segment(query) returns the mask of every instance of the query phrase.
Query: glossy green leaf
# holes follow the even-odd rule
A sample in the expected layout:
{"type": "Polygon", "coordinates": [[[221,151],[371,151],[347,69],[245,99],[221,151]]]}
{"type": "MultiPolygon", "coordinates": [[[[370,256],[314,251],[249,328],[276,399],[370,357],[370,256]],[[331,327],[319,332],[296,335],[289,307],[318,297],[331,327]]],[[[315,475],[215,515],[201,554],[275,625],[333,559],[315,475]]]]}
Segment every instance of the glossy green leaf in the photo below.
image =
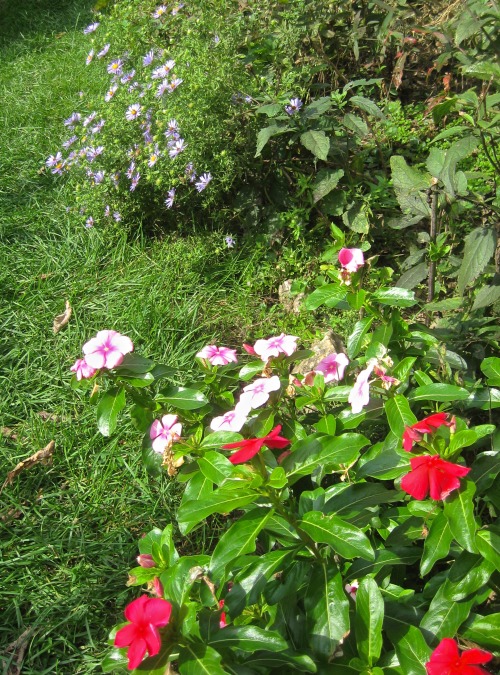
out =
{"type": "Polygon", "coordinates": [[[170,405],[180,410],[192,410],[200,408],[207,404],[208,401],[202,392],[197,390],[183,387],[171,386],[161,391],[161,395],[156,398],[163,404],[170,405]]]}
{"type": "Polygon", "coordinates": [[[229,513],[246,505],[255,499],[256,495],[243,487],[244,482],[240,490],[231,490],[225,487],[217,489],[207,498],[200,500],[190,500],[181,504],[178,513],[178,521],[185,523],[197,523],[215,513],[229,513]]]}
{"type": "Polygon", "coordinates": [[[490,357],[483,360],[480,366],[481,370],[487,378],[489,386],[496,386],[500,385],[500,358],[496,357],[490,357]]]}
{"type": "Polygon", "coordinates": [[[132,375],[120,374],[117,378],[117,382],[123,382],[131,386],[138,388],[146,387],[154,382],[154,376],[150,371],[145,373],[139,373],[132,375]]]}
{"type": "Polygon", "coordinates": [[[146,358],[136,353],[130,353],[125,355],[121,364],[114,369],[117,375],[130,375],[147,373],[153,369],[154,365],[154,361],[146,358]]]}
{"type": "Polygon", "coordinates": [[[426,675],[426,669],[425,664],[430,658],[431,650],[426,643],[420,630],[414,626],[408,626],[406,631],[395,636],[393,632],[389,632],[389,637],[394,645],[400,665],[405,675],[426,675]]]}
{"type": "Polygon", "coordinates": [[[347,353],[350,359],[353,359],[359,352],[362,346],[364,337],[370,328],[374,318],[372,317],[365,317],[357,322],[349,336],[347,342],[347,353]]]}
{"type": "Polygon", "coordinates": [[[334,551],[344,558],[351,559],[357,557],[363,557],[369,560],[375,558],[373,549],[367,536],[358,528],[343,520],[337,516],[331,515],[326,515],[317,511],[312,511],[305,514],[299,524],[299,527],[307,533],[317,543],[324,543],[330,545],[334,551]]]}
{"type": "Polygon", "coordinates": [[[411,410],[407,400],[402,394],[397,394],[392,398],[388,399],[384,405],[385,410],[390,429],[396,437],[402,439],[403,433],[407,426],[411,426],[417,422],[417,419],[411,410]]]}
{"type": "Polygon", "coordinates": [[[452,402],[468,399],[469,393],[467,389],[455,385],[451,385],[443,383],[435,383],[418,387],[408,395],[408,400],[413,401],[427,401],[452,402]]]}
{"type": "Polygon", "coordinates": [[[474,483],[469,480],[462,479],[462,484],[460,489],[452,492],[446,499],[444,503],[444,513],[447,519],[452,533],[457,542],[467,550],[473,553],[477,553],[477,547],[475,541],[475,535],[477,527],[474,517],[474,504],[473,499],[476,489],[474,483]]]}
{"type": "Polygon", "coordinates": [[[256,374],[261,374],[264,368],[265,364],[261,361],[257,360],[244,365],[239,372],[238,376],[241,381],[247,381],[253,378],[256,374]]]}
{"type": "Polygon", "coordinates": [[[265,510],[261,508],[256,508],[246,513],[234,523],[231,526],[220,538],[212,555],[210,566],[212,577],[215,583],[220,584],[223,578],[225,567],[232,561],[247,553],[255,551],[257,536],[267,523],[269,519],[273,514],[273,510],[265,510]]]}
{"type": "Polygon", "coordinates": [[[221,665],[222,657],[216,650],[205,644],[190,642],[182,647],[179,653],[179,671],[181,675],[227,675],[230,671],[225,670],[221,665]]]}
{"type": "Polygon", "coordinates": [[[324,564],[314,564],[304,598],[304,603],[307,619],[307,630],[309,634],[309,642],[315,654],[322,660],[327,660],[331,658],[337,646],[349,634],[349,602],[344,590],[342,577],[336,566],[324,564]]]}
{"type": "Polygon", "coordinates": [[[349,307],[346,303],[347,291],[338,284],[326,284],[314,290],[311,294],[307,296],[304,302],[305,309],[314,310],[324,304],[330,307],[335,307],[343,303],[345,308],[349,307]]]}
{"type": "Polygon", "coordinates": [[[500,472],[500,453],[497,449],[492,451],[487,451],[476,456],[476,458],[473,463],[468,477],[476,486],[477,493],[482,494],[492,485],[496,477],[500,472]]]}
{"type": "Polygon", "coordinates": [[[380,483],[357,483],[349,486],[340,493],[327,500],[324,509],[324,513],[333,513],[345,519],[349,520],[351,517],[363,512],[369,507],[380,505],[395,500],[397,492],[393,490],[388,490],[385,486],[380,483]]]}
{"type": "Polygon", "coordinates": [[[99,430],[103,436],[110,436],[116,428],[118,416],[121,411],[125,407],[126,403],[125,391],[123,387],[113,387],[104,393],[97,407],[97,421],[99,430]]]}
{"type": "Polygon", "coordinates": [[[290,671],[297,671],[301,673],[316,673],[317,669],[313,660],[307,655],[284,651],[276,653],[262,650],[256,652],[244,663],[253,668],[266,669],[265,672],[286,673],[290,671]]]}
{"type": "Polygon", "coordinates": [[[409,307],[413,306],[417,303],[414,292],[404,288],[393,287],[391,288],[383,288],[373,293],[372,298],[381,304],[396,307],[409,307]]]}
{"type": "Polygon", "coordinates": [[[231,477],[235,472],[235,468],[227,458],[219,452],[213,451],[207,451],[205,455],[197,460],[201,473],[212,482],[220,486],[224,481],[225,479],[231,477]]]}
{"type": "Polygon", "coordinates": [[[336,429],[336,419],[334,415],[329,414],[320,418],[318,423],[315,424],[315,427],[318,432],[323,433],[327,435],[334,436],[336,429]]]}
{"type": "Polygon", "coordinates": [[[432,522],[430,526],[428,534],[424,542],[424,549],[420,565],[420,572],[423,577],[430,572],[435,563],[439,560],[443,558],[448,554],[451,543],[453,539],[453,535],[449,526],[448,520],[443,512],[439,512],[432,522]]]}
{"type": "Polygon", "coordinates": [[[478,531],[476,537],[476,544],[480,554],[488,561],[494,565],[499,572],[500,570],[500,528],[494,526],[490,526],[486,528],[478,531]]]}
{"type": "Polygon", "coordinates": [[[386,567],[405,566],[411,565],[417,561],[420,557],[420,552],[415,546],[395,546],[391,548],[382,548],[375,551],[375,562],[369,561],[362,559],[357,559],[350,567],[348,573],[348,578],[351,579],[359,578],[369,574],[376,574],[386,567]]]}
{"type": "Polygon", "coordinates": [[[165,570],[160,575],[160,580],[164,588],[165,596],[180,606],[186,602],[191,588],[204,572],[204,568],[209,564],[210,558],[208,555],[194,555],[192,556],[183,556],[176,561],[172,566],[165,570]]]}
{"type": "Polygon", "coordinates": [[[222,445],[231,443],[239,441],[243,439],[242,435],[236,432],[224,431],[219,431],[217,432],[210,433],[201,441],[201,447],[204,449],[221,449],[222,445]]]}
{"type": "Polygon", "coordinates": [[[484,649],[500,649],[500,613],[494,613],[486,616],[482,616],[475,614],[470,616],[466,623],[461,627],[460,634],[466,639],[475,642],[484,649]]]}
{"type": "Polygon", "coordinates": [[[245,651],[253,652],[259,649],[266,649],[276,652],[282,651],[288,648],[288,644],[278,632],[249,625],[240,625],[238,626],[228,626],[222,629],[213,635],[210,641],[211,645],[217,648],[226,648],[237,649],[245,651]]]}
{"type": "Polygon", "coordinates": [[[479,591],[488,583],[491,575],[495,569],[495,564],[485,559],[480,555],[472,554],[467,551],[463,551],[455,561],[450,569],[443,587],[443,592],[446,596],[452,602],[460,601],[479,591]]]}
{"type": "Polygon", "coordinates": [[[422,619],[420,625],[421,631],[427,631],[437,642],[443,638],[451,635],[455,635],[460,625],[466,620],[475,601],[475,598],[458,602],[451,602],[447,596],[443,585],[441,586],[434,597],[429,606],[428,610],[422,619]]]}
{"type": "Polygon", "coordinates": [[[371,666],[377,662],[380,656],[382,647],[382,630],[384,615],[384,601],[382,595],[378,586],[374,579],[367,577],[361,581],[356,594],[356,611],[354,623],[358,653],[365,663],[371,666]]]}

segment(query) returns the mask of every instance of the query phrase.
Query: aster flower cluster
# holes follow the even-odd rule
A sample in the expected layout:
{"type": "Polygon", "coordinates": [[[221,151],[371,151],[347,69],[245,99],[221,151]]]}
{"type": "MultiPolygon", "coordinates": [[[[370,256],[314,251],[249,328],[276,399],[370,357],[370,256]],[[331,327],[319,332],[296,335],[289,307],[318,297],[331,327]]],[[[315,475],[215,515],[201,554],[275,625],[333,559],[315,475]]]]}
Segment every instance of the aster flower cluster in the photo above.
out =
{"type": "MultiPolygon", "coordinates": [[[[151,49],[133,64],[130,53],[113,54],[113,47],[111,43],[100,41],[100,22],[96,21],[85,28],[83,32],[91,36],[92,46],[86,58],[87,66],[104,59],[104,66],[111,79],[103,96],[105,104],[123,106],[123,118],[130,127],[131,134],[137,134],[137,141],[121,160],[117,155],[115,146],[108,150],[107,133],[102,135],[104,141],[100,144],[95,140],[105,128],[111,133],[116,112],[114,107],[110,120],[105,116],[99,117],[97,111],[73,112],[63,123],[71,133],[62,143],[62,149],[47,158],[46,166],[53,174],[61,175],[73,168],[78,168],[91,188],[98,188],[101,192],[95,192],[98,198],[102,195],[103,202],[116,202],[106,206],[105,217],[120,221],[116,192],[123,188],[132,194],[140,185],[142,180],[151,178],[151,170],[164,166],[164,162],[173,161],[181,165],[181,158],[190,144],[181,136],[180,126],[176,119],[170,119],[165,131],[163,114],[170,96],[183,84],[183,78],[176,73],[176,60],[167,57],[165,50],[151,49]],[[157,140],[161,132],[165,138],[164,144],[157,140]],[[111,189],[115,193],[115,197],[109,194],[111,189]]],[[[191,185],[199,193],[203,192],[212,180],[210,172],[197,172],[191,162],[179,167],[179,184],[186,187],[191,185]]],[[[152,22],[163,21],[167,15],[176,16],[185,5],[181,3],[174,6],[158,5],[152,15],[152,22]]],[[[176,197],[176,186],[168,190],[164,203],[167,208],[172,208],[176,197]]],[[[94,213],[86,213],[85,227],[92,227],[101,219],[94,213]]]]}

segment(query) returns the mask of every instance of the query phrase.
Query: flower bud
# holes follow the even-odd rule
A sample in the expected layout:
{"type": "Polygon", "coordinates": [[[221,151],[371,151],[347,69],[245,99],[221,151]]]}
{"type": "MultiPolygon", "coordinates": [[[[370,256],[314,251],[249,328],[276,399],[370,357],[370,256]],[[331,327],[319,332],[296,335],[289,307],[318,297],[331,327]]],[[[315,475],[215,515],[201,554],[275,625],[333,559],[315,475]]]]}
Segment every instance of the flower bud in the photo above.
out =
{"type": "Polygon", "coordinates": [[[156,567],[156,564],[151,554],[141,554],[136,558],[138,565],[144,568],[151,568],[156,567]]]}

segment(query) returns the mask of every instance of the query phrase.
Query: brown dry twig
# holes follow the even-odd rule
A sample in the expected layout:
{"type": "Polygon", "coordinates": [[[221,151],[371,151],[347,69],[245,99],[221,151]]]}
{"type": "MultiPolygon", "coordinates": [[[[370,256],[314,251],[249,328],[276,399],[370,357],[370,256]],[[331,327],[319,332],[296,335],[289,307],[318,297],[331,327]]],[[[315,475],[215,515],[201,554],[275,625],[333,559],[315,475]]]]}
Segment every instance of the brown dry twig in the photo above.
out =
{"type": "Polygon", "coordinates": [[[6,478],[0,490],[0,494],[5,487],[13,482],[14,478],[18,476],[23,471],[39,463],[46,464],[50,462],[55,448],[55,443],[52,439],[46,447],[38,451],[26,459],[18,463],[14,469],[8,473],[6,478]]]}

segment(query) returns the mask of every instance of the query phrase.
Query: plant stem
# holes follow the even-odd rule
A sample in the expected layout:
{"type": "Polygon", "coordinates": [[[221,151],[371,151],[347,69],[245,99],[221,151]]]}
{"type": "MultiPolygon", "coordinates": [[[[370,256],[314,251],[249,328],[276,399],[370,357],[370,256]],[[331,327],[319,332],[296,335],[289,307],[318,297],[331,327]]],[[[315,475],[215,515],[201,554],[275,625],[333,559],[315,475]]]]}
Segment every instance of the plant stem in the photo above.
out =
{"type": "MultiPolygon", "coordinates": [[[[431,185],[431,205],[430,228],[430,243],[435,245],[437,234],[437,190],[436,185],[431,185]]],[[[434,298],[436,270],[436,261],[430,260],[429,264],[428,285],[428,290],[427,301],[431,303],[434,298]]]]}

